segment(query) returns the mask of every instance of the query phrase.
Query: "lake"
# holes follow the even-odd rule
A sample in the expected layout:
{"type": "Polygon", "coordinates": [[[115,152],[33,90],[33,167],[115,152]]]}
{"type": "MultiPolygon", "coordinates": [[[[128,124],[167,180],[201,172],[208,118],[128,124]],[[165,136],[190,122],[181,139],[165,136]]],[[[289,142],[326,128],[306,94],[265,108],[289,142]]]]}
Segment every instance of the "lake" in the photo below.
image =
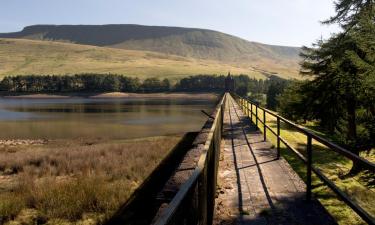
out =
{"type": "Polygon", "coordinates": [[[215,105],[215,100],[193,99],[154,99],[146,98],[104,99],[77,98],[57,99],[16,99],[0,98],[0,139],[60,139],[83,138],[106,139],[124,139],[177,134],[200,130],[207,118],[201,111],[202,110],[211,113],[215,105]]]}

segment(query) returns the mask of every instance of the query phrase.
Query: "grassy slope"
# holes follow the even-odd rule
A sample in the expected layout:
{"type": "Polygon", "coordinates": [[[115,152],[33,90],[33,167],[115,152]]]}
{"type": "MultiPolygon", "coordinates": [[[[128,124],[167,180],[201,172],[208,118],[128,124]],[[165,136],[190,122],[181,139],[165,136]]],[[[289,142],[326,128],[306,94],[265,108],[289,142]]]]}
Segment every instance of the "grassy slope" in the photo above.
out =
{"type": "MultiPolygon", "coordinates": [[[[318,168],[339,187],[351,197],[358,204],[373,216],[375,215],[375,186],[367,187],[365,179],[363,179],[366,175],[362,173],[354,177],[342,177],[348,173],[352,165],[351,161],[344,157],[330,150],[325,146],[313,140],[313,165],[318,168]]],[[[336,220],[341,225],[362,225],[366,224],[355,212],[341,201],[338,200],[336,195],[315,176],[313,176],[313,191],[315,195],[328,211],[336,220]]],[[[306,136],[296,130],[292,129],[281,122],[280,135],[296,149],[305,155],[306,143],[306,136]]],[[[284,146],[281,141],[281,153],[285,159],[289,162],[295,171],[306,181],[306,167],[297,156],[284,146]]],[[[275,117],[267,114],[267,124],[276,132],[277,126],[275,117]]],[[[277,145],[276,138],[271,132],[267,130],[267,139],[276,146],[277,145]]],[[[375,152],[373,151],[362,156],[373,162],[375,161],[375,152]]],[[[259,109],[258,114],[262,115],[263,111],[259,109]]],[[[255,116],[253,116],[253,121],[255,124],[255,116]]],[[[262,127],[261,122],[258,126],[262,127]]],[[[325,134],[317,133],[322,136],[325,134]]],[[[252,111],[255,112],[255,106],[252,111]]]]}
{"type": "Polygon", "coordinates": [[[294,47],[268,45],[249,41],[227,34],[211,30],[191,28],[133,25],[119,24],[117,25],[37,25],[25,27],[22,31],[18,32],[2,34],[0,32],[0,37],[7,38],[17,38],[39,40],[50,40],[88,45],[130,50],[150,51],[187,57],[203,60],[210,60],[219,61],[225,64],[229,63],[244,68],[260,72],[264,71],[269,74],[276,73],[283,77],[300,78],[298,74],[299,67],[298,63],[300,59],[298,55],[300,48],[294,47]]]}
{"type": "Polygon", "coordinates": [[[115,73],[124,74],[141,78],[150,77],[166,77],[176,79],[183,76],[201,74],[225,74],[229,71],[235,74],[243,73],[258,78],[266,77],[261,73],[248,68],[239,67],[212,60],[200,60],[192,58],[152,52],[118,49],[56,42],[18,39],[0,39],[0,77],[7,75],[42,74],[66,74],[92,72],[99,73],[115,73]]]}
{"type": "Polygon", "coordinates": [[[298,61],[299,61],[297,48],[267,45],[251,42],[232,36],[218,32],[206,31],[194,31],[181,35],[172,35],[155,39],[130,40],[110,46],[113,47],[127,49],[142,50],[146,49],[158,52],[164,52],[172,54],[197,58],[202,59],[212,59],[231,63],[243,67],[264,70],[270,73],[276,73],[282,76],[287,76],[293,78],[299,78],[298,73],[299,68],[298,61]]]}

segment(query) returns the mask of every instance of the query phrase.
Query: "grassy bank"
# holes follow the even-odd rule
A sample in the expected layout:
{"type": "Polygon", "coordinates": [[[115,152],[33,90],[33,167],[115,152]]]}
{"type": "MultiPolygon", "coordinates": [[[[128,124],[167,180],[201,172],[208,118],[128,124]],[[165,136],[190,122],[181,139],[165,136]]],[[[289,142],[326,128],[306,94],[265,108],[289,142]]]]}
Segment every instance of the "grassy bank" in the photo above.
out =
{"type": "Polygon", "coordinates": [[[0,147],[0,221],[5,221],[9,224],[33,224],[47,222],[51,224],[87,223],[92,224],[102,221],[113,213],[127,199],[137,186],[141,183],[163,158],[178,142],[182,138],[179,136],[166,136],[120,141],[94,142],[85,140],[61,140],[49,141],[46,145],[37,141],[35,145],[28,142],[22,144],[2,143],[0,147]]]}
{"type": "MultiPolygon", "coordinates": [[[[343,191],[347,194],[360,206],[373,216],[375,216],[375,189],[374,182],[368,173],[363,172],[355,176],[346,176],[352,167],[352,161],[336,153],[320,143],[313,141],[313,166],[318,168],[343,191]]],[[[339,200],[337,196],[313,174],[312,187],[313,185],[313,192],[318,199],[339,224],[348,225],[358,225],[366,224],[354,211],[343,202],[339,200]]],[[[293,147],[306,156],[306,143],[307,137],[303,134],[281,122],[280,135],[293,147]]],[[[306,180],[306,165],[290,150],[281,142],[281,154],[290,164],[302,179],[306,180]]],[[[276,118],[267,113],[266,122],[276,133],[277,127],[276,118]]],[[[375,163],[375,151],[363,152],[361,156],[375,163]]],[[[267,130],[267,139],[276,146],[277,140],[273,133],[267,130]]],[[[263,111],[259,109],[258,114],[262,119],[263,111]]],[[[263,126],[259,122],[259,126],[263,132],[263,126]]],[[[323,133],[315,132],[323,137],[323,133]]],[[[255,124],[255,116],[253,116],[253,121],[255,124]]],[[[310,128],[316,128],[313,124],[310,128]]],[[[255,112],[255,105],[252,110],[255,112]]]]}

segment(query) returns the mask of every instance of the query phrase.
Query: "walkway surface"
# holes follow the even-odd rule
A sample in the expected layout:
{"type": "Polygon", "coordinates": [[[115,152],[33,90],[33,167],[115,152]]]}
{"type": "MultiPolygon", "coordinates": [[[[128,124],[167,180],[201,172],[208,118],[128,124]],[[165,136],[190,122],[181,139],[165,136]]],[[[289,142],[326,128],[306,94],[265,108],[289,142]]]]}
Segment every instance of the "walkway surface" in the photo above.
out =
{"type": "Polygon", "coordinates": [[[263,141],[263,135],[242,112],[238,104],[228,94],[224,118],[224,142],[220,157],[218,181],[218,196],[215,202],[215,207],[214,224],[289,224],[299,224],[314,225],[335,224],[334,220],[315,199],[310,202],[306,202],[305,197],[305,184],[282,157],[276,161],[276,151],[269,142],[263,141]]]}

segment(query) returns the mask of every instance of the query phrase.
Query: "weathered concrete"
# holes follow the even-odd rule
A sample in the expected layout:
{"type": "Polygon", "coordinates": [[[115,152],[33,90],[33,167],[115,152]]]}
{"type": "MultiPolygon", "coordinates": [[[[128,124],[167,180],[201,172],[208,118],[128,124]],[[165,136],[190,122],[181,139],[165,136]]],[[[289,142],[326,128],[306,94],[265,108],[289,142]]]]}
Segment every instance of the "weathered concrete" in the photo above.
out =
{"type": "Polygon", "coordinates": [[[276,151],[269,142],[263,141],[263,135],[250,121],[242,112],[237,103],[228,95],[224,119],[224,141],[219,165],[218,186],[218,196],[215,203],[215,207],[214,224],[309,224],[314,225],[331,224],[335,224],[335,222],[318,201],[314,200],[310,202],[305,202],[305,184],[282,157],[276,161],[276,151]]]}
{"type": "MultiPolygon", "coordinates": [[[[191,147],[186,153],[182,160],[167,181],[164,186],[159,192],[156,197],[156,199],[160,207],[158,209],[155,215],[151,224],[155,224],[154,223],[168,206],[174,197],[178,192],[183,184],[188,180],[194,171],[196,167],[204,148],[204,145],[207,139],[214,120],[212,118],[208,118],[201,130],[193,142],[191,147]]],[[[217,109],[212,112],[211,116],[215,116],[217,109]]]]}

